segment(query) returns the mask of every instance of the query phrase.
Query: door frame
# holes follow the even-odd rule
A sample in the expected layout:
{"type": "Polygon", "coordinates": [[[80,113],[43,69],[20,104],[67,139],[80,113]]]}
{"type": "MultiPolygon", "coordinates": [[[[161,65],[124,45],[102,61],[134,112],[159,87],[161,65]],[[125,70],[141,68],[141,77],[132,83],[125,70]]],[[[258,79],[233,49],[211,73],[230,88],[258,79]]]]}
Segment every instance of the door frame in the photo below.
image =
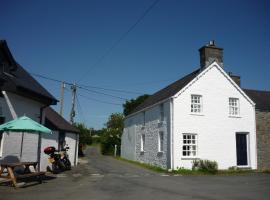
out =
{"type": "Polygon", "coordinates": [[[248,132],[236,132],[235,135],[235,144],[236,150],[235,148],[236,162],[236,166],[239,168],[247,168],[251,167],[250,154],[250,133],[248,132]],[[246,142],[247,144],[246,143],[247,151],[247,165],[237,165],[237,147],[236,138],[237,134],[242,134],[246,135],[246,142]]]}

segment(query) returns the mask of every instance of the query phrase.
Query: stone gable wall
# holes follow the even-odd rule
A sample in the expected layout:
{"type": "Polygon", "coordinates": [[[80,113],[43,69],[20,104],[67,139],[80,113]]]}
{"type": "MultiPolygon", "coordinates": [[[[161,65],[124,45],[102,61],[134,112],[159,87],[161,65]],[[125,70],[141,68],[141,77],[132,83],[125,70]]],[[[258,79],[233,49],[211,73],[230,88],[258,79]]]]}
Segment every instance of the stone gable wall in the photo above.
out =
{"type": "Polygon", "coordinates": [[[258,169],[270,169],[270,112],[264,112],[256,111],[256,121],[257,141],[257,153],[258,169]]]}

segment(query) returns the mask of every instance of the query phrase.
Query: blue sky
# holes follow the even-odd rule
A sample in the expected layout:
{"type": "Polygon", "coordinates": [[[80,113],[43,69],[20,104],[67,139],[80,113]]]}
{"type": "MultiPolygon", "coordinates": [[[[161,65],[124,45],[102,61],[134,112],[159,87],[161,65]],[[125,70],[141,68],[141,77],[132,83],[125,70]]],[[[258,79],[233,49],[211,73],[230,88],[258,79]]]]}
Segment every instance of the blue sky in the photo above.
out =
{"type": "MultiPolygon", "coordinates": [[[[242,87],[247,88],[265,90],[270,90],[270,83],[269,79],[270,69],[269,63],[270,55],[270,1],[254,0],[233,1],[209,0],[200,1],[196,0],[161,0],[135,28],[103,59],[99,61],[100,57],[119,39],[153,2],[153,0],[118,0],[60,1],[42,1],[0,0],[0,39],[6,39],[16,60],[29,72],[40,74],[57,79],[87,85],[132,91],[138,93],[118,93],[110,91],[95,90],[128,99],[135,98],[138,94],[153,93],[195,69],[199,67],[199,58],[198,49],[210,40],[215,40],[217,46],[224,48],[224,61],[225,69],[241,76],[242,87]]],[[[122,106],[114,104],[122,104],[123,100],[99,94],[78,90],[78,94],[113,104],[105,104],[79,96],[79,101],[82,109],[77,109],[76,121],[84,122],[90,127],[101,128],[111,113],[116,112],[122,112],[122,106]]],[[[60,84],[55,82],[37,78],[56,98],[60,98],[60,84]]],[[[65,105],[64,109],[65,117],[69,117],[71,96],[68,87],[65,96],[65,105]]],[[[59,107],[53,107],[58,111],[59,107]]]]}

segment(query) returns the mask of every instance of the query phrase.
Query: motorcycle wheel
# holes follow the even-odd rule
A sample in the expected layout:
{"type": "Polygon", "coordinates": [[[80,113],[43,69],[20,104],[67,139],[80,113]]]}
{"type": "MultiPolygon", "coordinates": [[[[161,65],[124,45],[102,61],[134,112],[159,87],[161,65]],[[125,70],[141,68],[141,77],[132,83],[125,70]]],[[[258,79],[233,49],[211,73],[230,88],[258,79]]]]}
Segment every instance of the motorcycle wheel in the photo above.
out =
{"type": "Polygon", "coordinates": [[[52,164],[52,172],[53,174],[57,174],[61,171],[59,165],[55,162],[53,163],[52,164]]]}
{"type": "Polygon", "coordinates": [[[65,166],[66,170],[71,170],[71,163],[69,159],[67,159],[65,163],[65,166]]]}

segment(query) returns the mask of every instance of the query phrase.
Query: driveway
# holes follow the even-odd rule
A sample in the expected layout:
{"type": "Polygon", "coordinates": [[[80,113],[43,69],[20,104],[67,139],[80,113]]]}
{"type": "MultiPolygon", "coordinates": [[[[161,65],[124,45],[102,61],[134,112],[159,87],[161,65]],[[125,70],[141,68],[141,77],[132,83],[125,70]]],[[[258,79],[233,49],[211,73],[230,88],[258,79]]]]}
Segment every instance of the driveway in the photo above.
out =
{"type": "Polygon", "coordinates": [[[17,200],[21,199],[26,200],[52,199],[75,200],[87,199],[116,200],[142,200],[144,199],[149,200],[192,199],[214,199],[212,200],[222,199],[226,200],[231,199],[254,199],[258,200],[269,199],[270,193],[270,174],[254,174],[234,176],[170,176],[153,172],[122,161],[116,160],[110,157],[100,155],[95,147],[91,147],[86,152],[86,158],[83,163],[70,171],[60,174],[54,179],[45,181],[45,183],[18,189],[16,190],[10,187],[4,186],[0,186],[0,200],[17,200]]]}

